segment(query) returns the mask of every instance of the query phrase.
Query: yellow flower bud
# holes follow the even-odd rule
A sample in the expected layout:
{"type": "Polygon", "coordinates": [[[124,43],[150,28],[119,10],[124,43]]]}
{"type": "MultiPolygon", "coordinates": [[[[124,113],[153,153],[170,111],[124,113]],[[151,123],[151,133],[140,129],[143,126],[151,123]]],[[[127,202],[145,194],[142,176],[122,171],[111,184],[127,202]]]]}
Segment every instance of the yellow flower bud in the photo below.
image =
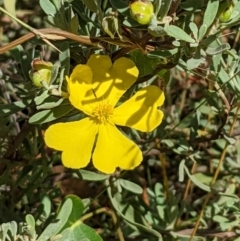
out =
{"type": "Polygon", "coordinates": [[[233,10],[233,5],[231,4],[230,6],[223,11],[219,17],[219,21],[223,23],[228,21],[231,17],[233,10]]]}
{"type": "Polygon", "coordinates": [[[51,73],[53,66],[54,65],[50,62],[46,62],[42,60],[38,59],[34,59],[31,64],[32,68],[29,73],[29,75],[34,85],[38,87],[42,87],[42,81],[45,81],[46,84],[49,85],[51,78],[51,73]]]}
{"type": "Polygon", "coordinates": [[[138,23],[143,25],[148,24],[150,23],[152,15],[153,15],[154,11],[154,9],[152,3],[147,0],[139,0],[130,4],[130,13],[133,19],[138,22],[138,23]]]}

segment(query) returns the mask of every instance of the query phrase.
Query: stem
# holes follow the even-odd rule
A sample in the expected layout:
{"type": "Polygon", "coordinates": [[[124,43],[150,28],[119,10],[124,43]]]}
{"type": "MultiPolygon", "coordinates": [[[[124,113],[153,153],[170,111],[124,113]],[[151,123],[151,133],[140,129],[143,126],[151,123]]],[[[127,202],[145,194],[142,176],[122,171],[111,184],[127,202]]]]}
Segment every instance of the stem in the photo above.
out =
{"type": "Polygon", "coordinates": [[[35,29],[33,28],[22,21],[14,16],[4,9],[5,8],[0,7],[0,11],[1,11],[6,14],[12,19],[14,20],[21,25],[27,29],[31,31],[32,31],[35,29]]]}

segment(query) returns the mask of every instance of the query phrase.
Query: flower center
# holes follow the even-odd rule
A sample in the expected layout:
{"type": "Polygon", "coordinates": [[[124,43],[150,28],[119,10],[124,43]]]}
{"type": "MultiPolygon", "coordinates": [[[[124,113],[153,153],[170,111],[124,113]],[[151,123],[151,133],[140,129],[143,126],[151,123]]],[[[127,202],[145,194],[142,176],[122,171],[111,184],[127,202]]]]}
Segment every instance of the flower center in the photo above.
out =
{"type": "Polygon", "coordinates": [[[105,124],[110,121],[113,114],[113,108],[111,104],[104,102],[100,102],[97,107],[93,110],[92,114],[94,118],[97,122],[99,124],[105,124]]]}

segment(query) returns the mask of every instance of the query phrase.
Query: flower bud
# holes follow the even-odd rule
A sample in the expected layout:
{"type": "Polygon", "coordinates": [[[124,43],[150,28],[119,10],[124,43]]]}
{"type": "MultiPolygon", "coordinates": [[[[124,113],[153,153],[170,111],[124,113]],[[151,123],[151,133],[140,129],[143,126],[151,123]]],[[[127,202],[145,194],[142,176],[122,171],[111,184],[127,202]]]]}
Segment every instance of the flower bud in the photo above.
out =
{"type": "Polygon", "coordinates": [[[231,4],[230,3],[229,7],[224,10],[219,17],[219,21],[223,23],[229,21],[231,17],[233,10],[233,5],[231,4]]]}
{"type": "Polygon", "coordinates": [[[29,75],[34,85],[38,87],[42,87],[43,86],[42,81],[45,81],[46,84],[49,85],[51,78],[51,74],[53,66],[54,65],[50,62],[46,62],[42,60],[38,59],[34,59],[31,64],[32,68],[29,72],[29,75]]]}
{"type": "Polygon", "coordinates": [[[152,16],[154,12],[154,9],[152,3],[147,0],[139,0],[130,4],[130,13],[133,19],[138,22],[138,23],[143,25],[148,24],[150,23],[152,16]]]}

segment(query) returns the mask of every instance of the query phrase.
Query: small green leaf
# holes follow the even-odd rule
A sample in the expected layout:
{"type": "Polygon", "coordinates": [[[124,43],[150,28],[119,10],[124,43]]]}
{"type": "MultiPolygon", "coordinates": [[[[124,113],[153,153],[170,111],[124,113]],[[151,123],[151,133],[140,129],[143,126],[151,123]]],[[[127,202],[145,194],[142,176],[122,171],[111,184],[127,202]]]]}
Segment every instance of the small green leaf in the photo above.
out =
{"type": "MultiPolygon", "coordinates": [[[[68,195],[63,199],[62,203],[64,204],[65,201],[70,200],[71,200],[73,205],[72,208],[71,214],[70,214],[68,219],[66,223],[62,229],[62,231],[67,228],[72,226],[75,222],[79,221],[79,219],[82,215],[84,210],[84,206],[82,201],[78,196],[74,195],[68,195]]],[[[60,208],[61,210],[61,205],[60,208]]]]}
{"type": "Polygon", "coordinates": [[[39,3],[44,12],[48,15],[55,16],[57,12],[57,10],[53,4],[52,4],[50,0],[40,0],[39,3]]]}
{"type": "Polygon", "coordinates": [[[167,14],[171,6],[172,2],[172,0],[162,0],[161,7],[159,11],[158,16],[160,19],[163,19],[167,14]]]}
{"type": "Polygon", "coordinates": [[[137,67],[139,70],[139,77],[151,74],[156,67],[159,62],[161,62],[161,60],[156,61],[156,59],[150,57],[144,54],[139,50],[135,50],[130,53],[131,58],[135,63],[137,67]]]}
{"type": "Polygon", "coordinates": [[[211,192],[211,191],[210,187],[201,182],[193,175],[191,175],[187,167],[185,165],[184,168],[188,176],[195,185],[203,190],[207,192],[211,192]]]}
{"type": "Polygon", "coordinates": [[[189,36],[190,35],[185,32],[180,28],[176,26],[172,25],[171,25],[169,26],[165,29],[168,35],[180,40],[182,40],[186,42],[193,43],[195,43],[195,40],[189,36]]]}
{"type": "Polygon", "coordinates": [[[161,8],[162,4],[162,0],[156,0],[158,1],[154,1],[153,6],[154,4],[154,10],[155,8],[154,15],[157,16],[158,16],[158,14],[161,8]]]}
{"type": "Polygon", "coordinates": [[[144,230],[144,231],[149,233],[153,235],[158,238],[159,241],[162,241],[162,237],[160,233],[157,231],[153,229],[148,226],[145,226],[141,224],[136,222],[134,219],[134,215],[135,209],[129,204],[127,204],[128,208],[128,212],[126,214],[122,212],[124,211],[122,210],[126,210],[126,205],[123,205],[122,203],[123,201],[119,193],[116,193],[113,197],[112,191],[110,187],[108,187],[107,192],[108,190],[108,195],[112,204],[114,208],[118,213],[125,221],[131,225],[135,226],[140,229],[144,230]]]}
{"type": "Polygon", "coordinates": [[[31,238],[35,239],[37,235],[36,236],[35,225],[35,221],[34,217],[30,214],[27,214],[25,218],[26,222],[28,225],[27,231],[28,233],[31,237],[31,238]]]}
{"type": "Polygon", "coordinates": [[[165,31],[164,27],[158,25],[157,19],[154,17],[152,17],[151,21],[148,27],[148,32],[152,35],[156,37],[162,36],[166,35],[166,31],[165,31]]]}
{"type": "Polygon", "coordinates": [[[10,104],[0,104],[0,117],[2,118],[6,116],[8,116],[19,111],[28,107],[32,101],[32,100],[28,99],[30,100],[18,101],[14,102],[10,104]]]}
{"type": "Polygon", "coordinates": [[[52,204],[49,196],[48,195],[44,195],[41,200],[41,203],[43,207],[43,214],[46,219],[50,216],[51,212],[51,206],[52,204]]]}
{"type": "Polygon", "coordinates": [[[67,241],[65,240],[77,241],[81,240],[82,241],[102,241],[101,237],[99,236],[95,230],[82,223],[83,222],[79,219],[82,215],[84,210],[84,206],[82,201],[78,196],[74,195],[69,195],[65,197],[63,201],[63,206],[67,201],[71,200],[72,204],[72,208],[71,213],[69,216],[65,225],[60,232],[61,232],[61,235],[59,241],[67,241]]]}
{"type": "Polygon", "coordinates": [[[80,169],[79,172],[82,177],[83,180],[92,181],[102,181],[107,179],[108,177],[109,179],[109,175],[103,174],[98,173],[89,171],[87,170],[80,169]]]}
{"type": "Polygon", "coordinates": [[[95,230],[88,226],[84,224],[80,221],[79,221],[75,223],[71,227],[64,230],[61,234],[60,238],[56,240],[61,241],[67,241],[65,240],[74,241],[103,241],[103,240],[98,234],[95,230]]]}
{"type": "Polygon", "coordinates": [[[210,55],[211,56],[219,54],[225,51],[230,49],[231,48],[229,44],[227,43],[222,44],[221,46],[215,47],[208,47],[206,50],[207,55],[210,55]]]}
{"type": "Polygon", "coordinates": [[[60,64],[61,63],[57,62],[53,65],[51,72],[51,79],[49,85],[53,84],[57,78],[59,72],[60,64]]]}
{"type": "Polygon", "coordinates": [[[219,1],[213,0],[209,0],[207,6],[207,7],[204,14],[203,21],[202,25],[206,25],[208,29],[210,27],[215,20],[218,12],[219,5],[219,1]]]}
{"type": "Polygon", "coordinates": [[[205,35],[207,32],[207,28],[208,30],[207,25],[201,25],[200,30],[199,28],[198,39],[197,37],[198,41],[202,40],[202,39],[205,35]]]}
{"type": "Polygon", "coordinates": [[[98,9],[98,7],[95,0],[82,0],[82,2],[86,5],[89,10],[95,13],[97,13],[98,9]]]}
{"type": "Polygon", "coordinates": [[[124,189],[125,189],[133,193],[138,194],[142,194],[143,190],[142,187],[141,187],[138,185],[130,181],[123,179],[119,178],[121,179],[118,179],[118,181],[124,189]]]}
{"type": "Polygon", "coordinates": [[[45,91],[41,93],[42,94],[34,98],[34,100],[36,104],[36,105],[40,105],[48,96],[49,98],[48,90],[45,90],[45,91]]]}
{"type": "Polygon", "coordinates": [[[32,124],[40,124],[49,122],[57,119],[61,117],[66,115],[68,113],[74,108],[69,105],[63,105],[65,106],[60,106],[52,109],[46,110],[41,111],[32,116],[29,120],[29,123],[32,124]]]}
{"type": "Polygon", "coordinates": [[[76,15],[75,15],[71,18],[70,23],[70,29],[72,33],[78,34],[79,24],[78,16],[76,15]]]}
{"type": "Polygon", "coordinates": [[[197,25],[193,22],[190,22],[189,26],[193,34],[195,39],[198,39],[198,29],[197,25]]]}
{"type": "Polygon", "coordinates": [[[11,221],[10,223],[11,227],[11,231],[14,238],[15,237],[17,236],[18,226],[17,228],[17,223],[15,221],[11,221]]]}
{"type": "Polygon", "coordinates": [[[32,227],[35,228],[35,221],[34,217],[30,214],[29,214],[27,215],[26,215],[25,219],[27,224],[32,227]]]}
{"type": "Polygon", "coordinates": [[[192,58],[187,60],[187,69],[190,70],[191,70],[198,67],[200,64],[205,63],[205,57],[204,59],[203,57],[198,59],[192,58]]]}
{"type": "Polygon", "coordinates": [[[62,68],[64,65],[65,73],[64,71],[64,76],[69,76],[70,68],[70,52],[69,45],[67,41],[63,41],[65,42],[63,43],[62,44],[59,48],[61,51],[61,53],[59,54],[59,58],[62,68]]]}
{"type": "Polygon", "coordinates": [[[183,182],[184,180],[184,171],[185,163],[185,159],[184,159],[180,162],[179,169],[179,180],[178,178],[179,182],[183,182]]]}
{"type": "Polygon", "coordinates": [[[120,13],[123,14],[128,14],[126,15],[130,16],[129,9],[129,4],[124,1],[120,0],[110,0],[111,5],[120,13]]]}
{"type": "Polygon", "coordinates": [[[231,145],[234,145],[236,143],[236,139],[232,137],[226,136],[228,135],[223,135],[224,139],[231,145]]]}
{"type": "Polygon", "coordinates": [[[173,48],[175,49],[165,50],[158,50],[149,52],[147,55],[148,56],[152,58],[161,58],[170,57],[178,53],[179,51],[179,49],[177,48],[173,48]]]}
{"type": "Polygon", "coordinates": [[[46,100],[46,102],[36,107],[38,109],[36,110],[46,109],[50,109],[60,106],[60,104],[64,105],[64,99],[60,98],[60,100],[58,97],[58,99],[54,96],[49,96],[46,100]]]}
{"type": "Polygon", "coordinates": [[[56,235],[62,228],[67,222],[70,215],[72,211],[73,205],[72,201],[71,199],[67,199],[61,206],[60,210],[57,215],[56,219],[46,227],[46,228],[42,233],[37,240],[38,241],[46,241],[50,239],[56,235]]]}
{"type": "Polygon", "coordinates": [[[202,8],[204,4],[204,0],[200,0],[196,1],[189,1],[181,2],[180,5],[181,8],[187,11],[191,11],[193,12],[197,10],[202,8]]]}

